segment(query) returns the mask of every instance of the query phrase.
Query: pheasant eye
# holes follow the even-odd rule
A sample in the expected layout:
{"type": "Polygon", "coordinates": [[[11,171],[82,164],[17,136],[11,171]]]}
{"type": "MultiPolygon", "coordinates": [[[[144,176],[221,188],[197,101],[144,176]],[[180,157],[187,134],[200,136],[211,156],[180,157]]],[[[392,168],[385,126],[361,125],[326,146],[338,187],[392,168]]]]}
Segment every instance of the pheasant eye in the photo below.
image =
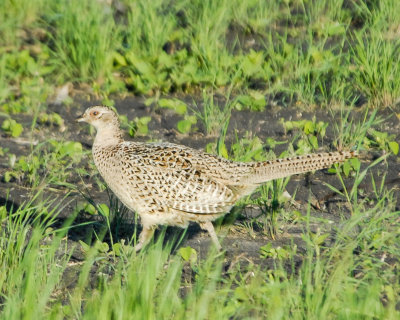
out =
{"type": "Polygon", "coordinates": [[[92,114],[94,116],[96,116],[100,113],[97,111],[93,111],[92,114]]]}

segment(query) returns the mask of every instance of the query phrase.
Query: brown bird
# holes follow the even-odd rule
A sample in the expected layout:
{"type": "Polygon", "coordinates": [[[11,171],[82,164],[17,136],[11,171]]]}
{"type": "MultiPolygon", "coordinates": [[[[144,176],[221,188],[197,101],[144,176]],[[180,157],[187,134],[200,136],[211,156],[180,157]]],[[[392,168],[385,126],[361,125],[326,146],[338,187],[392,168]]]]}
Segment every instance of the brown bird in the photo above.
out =
{"type": "Polygon", "coordinates": [[[94,126],[97,131],[92,150],[95,165],[109,187],[125,206],[139,214],[143,227],[136,250],[140,249],[149,242],[157,225],[168,225],[186,228],[190,222],[197,222],[203,230],[207,230],[219,250],[220,246],[212,221],[230,211],[237,200],[252,193],[262,183],[275,179],[330,167],[332,164],[342,162],[349,158],[356,156],[355,152],[343,152],[321,153],[263,162],[235,162],[210,154],[184,146],[168,143],[147,143],[124,141],[118,117],[113,110],[102,106],[95,106],[87,109],[79,121],[84,121],[94,126]]]}

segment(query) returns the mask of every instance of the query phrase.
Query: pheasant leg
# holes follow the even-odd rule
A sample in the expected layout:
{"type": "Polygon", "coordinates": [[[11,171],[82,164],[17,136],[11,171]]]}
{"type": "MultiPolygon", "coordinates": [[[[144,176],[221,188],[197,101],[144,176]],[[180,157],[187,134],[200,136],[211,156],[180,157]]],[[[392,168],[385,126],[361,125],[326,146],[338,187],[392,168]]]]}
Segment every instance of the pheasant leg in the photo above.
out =
{"type": "Polygon", "coordinates": [[[211,221],[207,221],[207,222],[200,223],[200,227],[208,232],[213,242],[217,249],[217,250],[221,250],[221,246],[220,244],[217,236],[215,230],[211,221]]]}
{"type": "Polygon", "coordinates": [[[154,233],[155,229],[154,227],[149,227],[143,226],[143,230],[141,232],[139,236],[139,241],[135,247],[136,252],[140,250],[145,246],[146,246],[151,239],[154,233]]]}

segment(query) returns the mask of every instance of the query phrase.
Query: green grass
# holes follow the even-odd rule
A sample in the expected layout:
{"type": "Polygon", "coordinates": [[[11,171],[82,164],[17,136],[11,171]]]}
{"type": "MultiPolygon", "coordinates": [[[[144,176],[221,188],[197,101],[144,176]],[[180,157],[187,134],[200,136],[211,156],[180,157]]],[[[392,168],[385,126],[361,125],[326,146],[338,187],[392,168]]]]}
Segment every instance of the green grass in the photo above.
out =
{"type": "MultiPolygon", "coordinates": [[[[177,128],[181,134],[189,134],[201,125],[206,136],[216,138],[206,149],[236,161],[257,161],[314,151],[332,142],[334,148],[398,154],[397,136],[385,132],[385,119],[378,115],[383,108],[396,112],[400,94],[399,44],[400,3],[396,0],[368,1],[301,0],[287,1],[236,0],[118,1],[63,0],[57,1],[0,0],[0,100],[1,134],[6,139],[34,141],[45,123],[61,137],[62,119],[48,107],[59,87],[69,82],[79,94],[76,100],[95,99],[109,103],[126,95],[143,95],[153,107],[169,108],[179,117],[177,128]],[[226,139],[232,111],[258,112],[275,105],[283,107],[326,109],[339,117],[328,123],[315,118],[307,121],[282,120],[282,132],[292,133],[293,139],[261,141],[250,128],[248,134],[228,143],[226,139]],[[325,129],[334,133],[334,141],[325,141],[325,129]],[[278,154],[275,147],[287,143],[284,153],[278,154]],[[363,107],[361,120],[354,120],[359,106],[363,107]]],[[[305,213],[292,208],[284,198],[285,187],[289,179],[268,183],[254,196],[242,201],[239,205],[256,204],[263,213],[258,219],[247,219],[242,224],[248,234],[265,234],[271,239],[279,235],[281,226],[292,224],[302,229],[301,239],[306,245],[303,251],[294,243],[280,247],[272,240],[260,248],[260,264],[237,262],[222,252],[198,252],[161,232],[151,245],[140,253],[133,252],[136,230],[121,237],[126,212],[112,199],[109,204],[96,204],[85,191],[72,216],[84,211],[96,221],[81,224],[92,231],[75,249],[66,240],[80,225],[68,219],[62,226],[56,216],[68,205],[67,199],[45,199],[40,190],[67,191],[82,188],[83,179],[89,176],[96,189],[105,191],[81,144],[68,138],[44,141],[40,135],[39,144],[25,148],[25,155],[17,156],[0,146],[2,182],[15,183],[28,189],[26,201],[19,208],[0,205],[0,319],[303,319],[398,319],[400,315],[399,235],[400,223],[394,190],[386,189],[385,155],[360,168],[356,162],[334,169],[339,187],[325,184],[346,204],[335,214],[343,219],[333,230],[311,228],[314,223],[325,224],[311,215],[311,201],[305,213]],[[81,262],[72,257],[74,250],[84,254],[81,262]],[[373,192],[367,195],[362,187],[372,185],[373,192]]],[[[131,133],[146,136],[156,115],[123,122],[134,128],[131,133]]],[[[0,194],[1,203],[9,196],[0,194]]]]}
{"type": "Polygon", "coordinates": [[[1,7],[0,14],[0,19],[2,22],[0,28],[0,43],[2,47],[2,53],[5,51],[11,51],[18,50],[20,45],[22,44],[30,38],[29,32],[35,32],[39,24],[40,16],[44,9],[45,1],[41,0],[35,0],[31,1],[27,0],[16,1],[8,0],[2,0],[0,3],[1,7]]]}
{"type": "Polygon", "coordinates": [[[61,243],[61,239],[68,229],[55,231],[50,228],[60,209],[53,199],[42,201],[38,192],[31,200],[18,209],[13,208],[9,211],[4,207],[0,207],[1,228],[0,233],[0,267],[1,271],[0,284],[1,317],[5,319],[30,319],[42,317],[46,314],[53,295],[57,289],[62,275],[70,256],[67,250],[61,243]]]}
{"type": "MultiPolygon", "coordinates": [[[[397,1],[387,0],[371,4],[360,1],[340,2],[329,0],[315,2],[311,1],[192,1],[183,0],[171,2],[121,1],[118,7],[103,2],[83,1],[52,1],[45,5],[42,1],[4,1],[0,14],[0,30],[3,52],[15,55],[24,48],[32,60],[27,75],[8,76],[6,70],[15,68],[12,62],[3,55],[0,59],[0,84],[22,87],[25,81],[39,78],[50,86],[71,81],[76,84],[88,84],[101,96],[105,97],[114,92],[131,91],[138,94],[156,95],[178,91],[189,92],[210,86],[222,91],[247,92],[253,88],[272,99],[278,96],[283,104],[316,105],[327,106],[350,102],[359,97],[365,98],[368,104],[375,107],[391,106],[396,102],[399,94],[397,59],[398,41],[396,35],[399,18],[397,1]]],[[[1,103],[12,102],[6,88],[0,92],[1,103]]]]}
{"type": "MultiPolygon", "coordinates": [[[[326,0],[315,3],[310,1],[279,2],[249,1],[200,1],[196,2],[183,0],[172,2],[122,1],[118,8],[103,2],[83,1],[54,1],[46,5],[41,1],[5,1],[0,11],[3,52],[15,54],[24,47],[32,60],[29,70],[37,64],[37,69],[26,77],[33,79],[39,75],[48,86],[72,81],[76,84],[87,83],[104,97],[113,92],[130,91],[141,94],[156,94],[180,91],[195,91],[199,88],[212,86],[222,90],[230,85],[238,92],[245,92],[255,86],[263,95],[287,97],[284,103],[316,104],[326,106],[342,102],[348,102],[359,96],[363,97],[374,107],[389,106],[396,102],[399,92],[397,62],[398,41],[396,36],[398,21],[398,4],[393,0],[387,0],[371,5],[359,1],[341,2],[326,0]]],[[[11,78],[3,71],[13,67],[11,61],[2,56],[0,67],[0,83],[22,85],[25,73],[11,78]]],[[[2,103],[10,101],[7,92],[0,95],[2,103]]]]}
{"type": "Polygon", "coordinates": [[[113,54],[117,48],[116,44],[119,40],[116,26],[111,12],[107,12],[103,5],[92,1],[62,1],[58,2],[54,2],[49,15],[47,18],[49,31],[49,43],[51,50],[51,60],[59,71],[58,74],[65,77],[58,80],[64,82],[67,80],[82,82],[87,82],[93,80],[103,82],[109,77],[112,70],[113,58],[113,54]]]}
{"type": "Polygon", "coordinates": [[[396,307],[400,293],[399,276],[394,260],[399,258],[398,212],[394,211],[393,197],[391,191],[384,191],[379,200],[373,207],[356,206],[350,219],[345,219],[328,246],[325,234],[313,234],[307,227],[311,218],[308,214],[303,217],[305,224],[303,239],[306,243],[307,252],[300,267],[295,267],[296,250],[294,246],[286,248],[288,255],[268,258],[275,267],[265,270],[251,264],[247,266],[232,265],[228,270],[223,268],[224,254],[212,252],[204,259],[195,256],[187,262],[179,252],[171,252],[171,242],[163,243],[163,235],[144,252],[136,254],[129,245],[122,245],[116,253],[108,253],[96,245],[88,249],[77,279],[77,284],[68,295],[62,294],[61,279],[71,255],[62,240],[66,230],[60,231],[48,229],[57,209],[50,211],[48,205],[34,205],[34,200],[10,214],[5,208],[1,207],[2,227],[0,233],[1,259],[0,287],[1,314],[4,319],[70,318],[101,319],[134,317],[149,319],[157,318],[196,319],[228,319],[232,317],[315,319],[360,318],[396,319],[400,312],[396,307]],[[91,270],[95,266],[96,284],[91,290],[91,270]]]}

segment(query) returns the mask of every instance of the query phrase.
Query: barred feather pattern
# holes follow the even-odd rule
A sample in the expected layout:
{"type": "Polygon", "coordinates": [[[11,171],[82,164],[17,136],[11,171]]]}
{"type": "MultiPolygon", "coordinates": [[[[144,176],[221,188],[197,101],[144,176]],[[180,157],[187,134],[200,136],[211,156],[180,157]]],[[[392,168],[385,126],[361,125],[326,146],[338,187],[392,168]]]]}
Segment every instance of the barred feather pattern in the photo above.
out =
{"type": "Polygon", "coordinates": [[[117,115],[108,107],[92,107],[87,110],[81,119],[95,126],[97,131],[92,151],[95,164],[108,186],[126,206],[140,215],[144,227],[149,228],[162,224],[186,227],[189,222],[207,223],[228,212],[238,199],[251,193],[261,184],[267,181],[292,175],[330,167],[333,163],[339,163],[356,156],[355,152],[339,152],[312,154],[296,157],[263,162],[235,162],[184,146],[168,143],[143,143],[123,140],[117,115]]]}

